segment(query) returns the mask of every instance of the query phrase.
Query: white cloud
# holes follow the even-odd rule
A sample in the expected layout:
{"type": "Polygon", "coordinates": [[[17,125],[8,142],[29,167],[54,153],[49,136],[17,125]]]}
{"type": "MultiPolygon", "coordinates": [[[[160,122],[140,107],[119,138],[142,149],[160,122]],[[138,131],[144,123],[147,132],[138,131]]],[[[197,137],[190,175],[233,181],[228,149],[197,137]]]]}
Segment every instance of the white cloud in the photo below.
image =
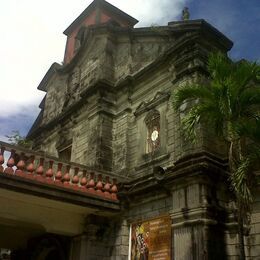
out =
{"type": "MultiPolygon", "coordinates": [[[[1,90],[0,101],[1,105],[0,112],[0,116],[5,117],[15,114],[27,107],[35,106],[35,110],[45,94],[37,90],[37,86],[53,62],[62,62],[65,48],[66,38],[62,33],[70,24],[92,1],[80,0],[69,1],[59,0],[47,0],[43,1],[27,0],[9,0],[1,3],[0,16],[0,22],[1,26],[0,31],[1,36],[0,47],[0,92],[1,90]]],[[[138,26],[150,25],[154,23],[162,22],[166,24],[169,20],[173,20],[180,15],[185,0],[110,0],[109,2],[141,21],[138,26]]]]}
{"type": "Polygon", "coordinates": [[[151,24],[161,22],[165,24],[171,20],[175,19],[181,15],[181,11],[184,5],[187,0],[135,0],[129,1],[113,0],[109,0],[109,2],[126,12],[134,17],[139,20],[138,26],[150,26],[151,24]]]}

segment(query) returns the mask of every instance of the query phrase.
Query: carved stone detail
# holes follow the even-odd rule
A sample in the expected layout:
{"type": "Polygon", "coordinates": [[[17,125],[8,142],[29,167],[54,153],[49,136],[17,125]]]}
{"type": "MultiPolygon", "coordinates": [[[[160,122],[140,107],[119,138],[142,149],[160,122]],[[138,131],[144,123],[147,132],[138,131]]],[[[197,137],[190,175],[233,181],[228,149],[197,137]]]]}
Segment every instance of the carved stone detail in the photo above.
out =
{"type": "Polygon", "coordinates": [[[139,105],[134,113],[135,116],[138,116],[149,110],[153,109],[154,108],[159,104],[160,104],[169,99],[170,95],[170,93],[165,91],[158,91],[154,97],[151,100],[147,101],[142,101],[139,105]]]}

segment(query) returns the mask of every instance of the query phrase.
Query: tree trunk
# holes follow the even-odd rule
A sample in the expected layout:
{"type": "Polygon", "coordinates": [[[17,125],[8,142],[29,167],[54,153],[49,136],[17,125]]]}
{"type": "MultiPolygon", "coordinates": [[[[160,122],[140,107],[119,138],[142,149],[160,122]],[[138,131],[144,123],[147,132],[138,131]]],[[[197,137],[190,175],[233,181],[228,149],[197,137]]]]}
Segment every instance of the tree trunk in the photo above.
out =
{"type": "MultiPolygon", "coordinates": [[[[240,200],[238,194],[235,193],[237,192],[234,192],[236,199],[237,208],[238,212],[238,231],[239,251],[240,255],[239,259],[242,260],[246,260],[245,256],[244,239],[244,230],[243,223],[244,225],[243,216],[244,218],[243,204],[240,200]]],[[[230,143],[229,154],[229,167],[231,175],[236,171],[239,162],[242,156],[240,140],[235,140],[237,139],[229,138],[231,139],[230,143]]]]}

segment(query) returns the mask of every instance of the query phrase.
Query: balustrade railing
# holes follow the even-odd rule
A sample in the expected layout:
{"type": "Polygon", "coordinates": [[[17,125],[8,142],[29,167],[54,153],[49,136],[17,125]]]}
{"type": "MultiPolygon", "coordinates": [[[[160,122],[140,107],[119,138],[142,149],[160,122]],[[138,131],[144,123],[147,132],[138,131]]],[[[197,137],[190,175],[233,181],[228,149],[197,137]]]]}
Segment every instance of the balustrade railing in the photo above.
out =
{"type": "Polygon", "coordinates": [[[80,192],[84,194],[95,195],[108,199],[114,200],[118,200],[117,195],[118,190],[117,185],[117,179],[110,175],[110,176],[82,165],[70,162],[65,162],[51,156],[48,156],[44,153],[27,150],[20,147],[8,144],[9,143],[0,142],[0,174],[3,173],[33,180],[37,182],[63,187],[80,192]],[[9,151],[9,158],[5,158],[9,151]]]}

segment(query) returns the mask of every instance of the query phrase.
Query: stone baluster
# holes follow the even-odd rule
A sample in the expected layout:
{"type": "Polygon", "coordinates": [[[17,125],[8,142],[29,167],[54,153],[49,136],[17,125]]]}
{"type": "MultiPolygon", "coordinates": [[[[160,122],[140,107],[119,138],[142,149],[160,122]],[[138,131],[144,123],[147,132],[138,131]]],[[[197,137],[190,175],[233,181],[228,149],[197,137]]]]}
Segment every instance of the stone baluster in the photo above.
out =
{"type": "Polygon", "coordinates": [[[40,161],[38,166],[36,170],[36,180],[41,181],[45,180],[43,179],[44,167],[44,158],[40,158],[40,161]]]}
{"type": "Polygon", "coordinates": [[[96,191],[99,195],[103,193],[103,189],[102,176],[100,173],[98,176],[98,180],[96,186],[96,191]]]}
{"type": "Polygon", "coordinates": [[[111,187],[110,180],[109,182],[109,178],[110,177],[106,176],[106,182],[104,186],[104,193],[105,197],[110,198],[111,198],[111,192],[110,194],[111,187]]]}
{"type": "Polygon", "coordinates": [[[62,163],[58,163],[57,171],[55,175],[55,183],[58,184],[62,184],[62,166],[63,164],[62,163]]]}
{"type": "Polygon", "coordinates": [[[91,172],[90,174],[90,178],[87,185],[88,191],[93,192],[91,193],[95,193],[95,188],[94,190],[95,186],[94,173],[95,172],[91,172]]]}
{"type": "Polygon", "coordinates": [[[15,171],[15,175],[19,176],[24,177],[25,173],[24,172],[26,164],[25,163],[25,155],[26,154],[22,153],[21,154],[18,161],[17,166],[16,164],[17,169],[15,171]]]}
{"type": "Polygon", "coordinates": [[[118,189],[116,183],[116,179],[113,179],[113,183],[111,189],[111,198],[115,200],[118,200],[117,195],[118,189]]]}
{"type": "Polygon", "coordinates": [[[76,167],[74,169],[74,175],[72,179],[73,187],[75,189],[79,189],[78,183],[79,185],[79,179],[78,175],[79,169],[80,168],[76,167]]]}
{"type": "Polygon", "coordinates": [[[53,161],[51,160],[49,161],[49,165],[48,169],[45,174],[46,178],[46,182],[50,183],[51,182],[53,181],[52,177],[53,179],[53,161]]]}
{"type": "Polygon", "coordinates": [[[67,165],[66,168],[65,175],[64,173],[63,180],[63,184],[66,186],[70,185],[70,176],[69,171],[70,173],[70,165],[67,165]]]}
{"type": "Polygon", "coordinates": [[[81,179],[80,184],[81,185],[80,188],[81,190],[86,191],[87,190],[86,187],[87,183],[87,179],[86,174],[87,176],[87,171],[85,170],[83,170],[83,175],[81,179]]]}
{"type": "Polygon", "coordinates": [[[33,178],[34,177],[34,173],[35,169],[34,164],[35,157],[33,156],[31,156],[29,160],[29,163],[27,167],[26,168],[26,169],[28,173],[27,175],[24,175],[29,178],[33,178]]]}
{"type": "Polygon", "coordinates": [[[0,154],[0,173],[3,173],[4,171],[4,169],[2,165],[4,164],[4,155],[5,147],[1,147],[0,154]]]}
{"type": "Polygon", "coordinates": [[[14,158],[15,150],[12,149],[11,152],[10,156],[7,162],[7,166],[9,166],[3,171],[8,174],[13,174],[14,172],[13,165],[14,167],[15,163],[14,158]]]}

